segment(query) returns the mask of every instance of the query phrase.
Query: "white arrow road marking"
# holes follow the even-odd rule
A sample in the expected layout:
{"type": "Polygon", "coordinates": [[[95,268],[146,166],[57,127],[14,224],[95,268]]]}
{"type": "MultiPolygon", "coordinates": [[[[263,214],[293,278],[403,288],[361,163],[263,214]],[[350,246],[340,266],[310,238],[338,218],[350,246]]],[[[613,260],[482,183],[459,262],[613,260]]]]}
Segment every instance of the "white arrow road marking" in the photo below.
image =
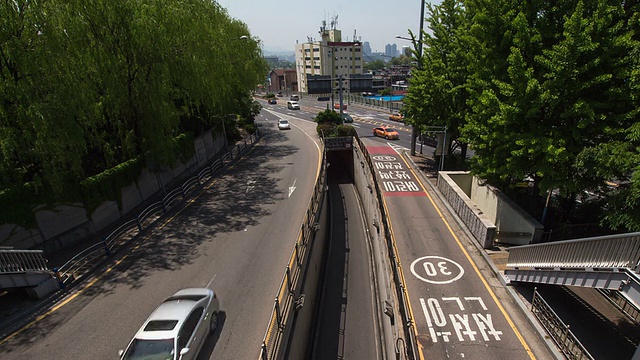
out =
{"type": "Polygon", "coordinates": [[[295,190],[296,188],[295,183],[296,185],[297,179],[298,178],[296,178],[293,183],[292,186],[289,187],[289,191],[288,196],[289,198],[295,190]]]}

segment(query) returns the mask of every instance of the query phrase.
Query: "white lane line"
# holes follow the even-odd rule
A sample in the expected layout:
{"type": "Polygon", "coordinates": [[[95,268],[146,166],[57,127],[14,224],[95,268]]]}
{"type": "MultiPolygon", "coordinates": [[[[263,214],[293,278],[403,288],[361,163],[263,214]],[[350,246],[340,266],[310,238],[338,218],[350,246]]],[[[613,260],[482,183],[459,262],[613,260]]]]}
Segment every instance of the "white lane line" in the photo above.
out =
{"type": "Polygon", "coordinates": [[[210,288],[210,287],[216,276],[217,275],[213,275],[213,276],[208,283],[207,282],[206,288],[210,288]]]}

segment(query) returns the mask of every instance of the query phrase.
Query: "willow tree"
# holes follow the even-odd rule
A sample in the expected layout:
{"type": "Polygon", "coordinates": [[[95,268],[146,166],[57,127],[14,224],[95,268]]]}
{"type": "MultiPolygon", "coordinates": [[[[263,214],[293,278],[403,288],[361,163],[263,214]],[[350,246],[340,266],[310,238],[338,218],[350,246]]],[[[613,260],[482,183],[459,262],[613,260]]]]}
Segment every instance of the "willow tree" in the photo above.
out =
{"type": "Polygon", "coordinates": [[[62,194],[73,190],[82,179],[134,158],[146,159],[159,164],[172,164],[175,160],[175,139],[182,133],[214,126],[214,116],[236,111],[239,98],[246,97],[267,71],[257,41],[241,42],[250,35],[245,24],[233,19],[215,2],[196,0],[51,0],[47,1],[7,0],[0,7],[0,169],[0,189],[32,181],[44,190],[62,194]]]}

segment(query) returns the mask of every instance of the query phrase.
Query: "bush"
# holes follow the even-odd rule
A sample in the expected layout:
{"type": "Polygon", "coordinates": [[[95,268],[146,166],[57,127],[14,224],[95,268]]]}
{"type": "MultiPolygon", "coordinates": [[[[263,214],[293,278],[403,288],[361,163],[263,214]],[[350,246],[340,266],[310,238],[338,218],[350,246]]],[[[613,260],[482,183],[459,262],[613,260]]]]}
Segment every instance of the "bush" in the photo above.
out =
{"type": "Polygon", "coordinates": [[[334,128],[334,134],[336,137],[347,136],[357,136],[357,133],[354,127],[350,125],[339,125],[334,128]]]}
{"type": "Polygon", "coordinates": [[[86,179],[81,182],[81,187],[86,206],[90,215],[99,205],[108,200],[116,201],[121,210],[122,206],[121,189],[136,181],[142,171],[143,165],[141,159],[132,159],[106,170],[101,173],[86,179]]]}
{"type": "Polygon", "coordinates": [[[326,137],[330,137],[334,134],[334,130],[337,125],[331,122],[322,122],[318,124],[316,129],[317,129],[318,136],[322,137],[320,138],[326,137]]]}
{"type": "Polygon", "coordinates": [[[332,123],[336,125],[342,124],[342,119],[339,113],[336,112],[330,109],[327,109],[317,114],[319,115],[315,117],[314,121],[320,124],[321,123],[328,122],[332,123]]]}
{"type": "Polygon", "coordinates": [[[257,127],[256,125],[252,123],[253,124],[247,124],[243,127],[247,133],[252,134],[253,134],[257,131],[257,127]]]}

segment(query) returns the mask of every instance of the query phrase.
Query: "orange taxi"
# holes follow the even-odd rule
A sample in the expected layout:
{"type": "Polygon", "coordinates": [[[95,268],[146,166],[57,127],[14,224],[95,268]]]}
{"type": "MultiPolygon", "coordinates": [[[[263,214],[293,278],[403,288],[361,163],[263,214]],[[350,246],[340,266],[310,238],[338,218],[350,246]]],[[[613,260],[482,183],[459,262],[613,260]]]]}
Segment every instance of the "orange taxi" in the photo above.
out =
{"type": "MultiPolygon", "coordinates": [[[[334,109],[340,109],[340,105],[339,103],[335,103],[334,105],[334,109]]],[[[343,110],[346,110],[347,108],[347,104],[343,104],[343,110]]]]}
{"type": "Polygon", "coordinates": [[[383,127],[375,127],[373,130],[373,136],[377,136],[382,137],[388,140],[397,139],[399,139],[399,135],[397,131],[393,128],[385,126],[381,126],[383,127]]]}
{"type": "Polygon", "coordinates": [[[392,121],[403,122],[404,118],[404,117],[401,113],[397,112],[390,114],[389,119],[390,120],[392,121]]]}

